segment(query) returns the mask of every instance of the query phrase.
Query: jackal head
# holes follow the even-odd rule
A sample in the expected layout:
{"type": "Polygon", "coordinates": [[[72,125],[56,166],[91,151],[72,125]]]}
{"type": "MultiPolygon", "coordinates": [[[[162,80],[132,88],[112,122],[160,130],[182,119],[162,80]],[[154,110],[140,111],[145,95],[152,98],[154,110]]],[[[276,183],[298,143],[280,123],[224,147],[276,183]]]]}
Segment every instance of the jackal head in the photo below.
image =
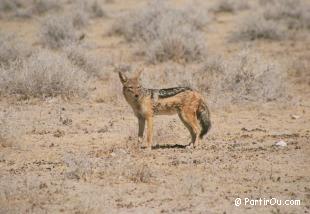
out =
{"type": "Polygon", "coordinates": [[[143,70],[143,68],[139,68],[135,73],[133,77],[132,78],[128,78],[124,73],[124,72],[119,71],[119,77],[123,86],[123,89],[124,93],[128,94],[133,97],[138,98],[141,93],[142,85],[141,87],[140,80],[140,76],[143,70]]]}

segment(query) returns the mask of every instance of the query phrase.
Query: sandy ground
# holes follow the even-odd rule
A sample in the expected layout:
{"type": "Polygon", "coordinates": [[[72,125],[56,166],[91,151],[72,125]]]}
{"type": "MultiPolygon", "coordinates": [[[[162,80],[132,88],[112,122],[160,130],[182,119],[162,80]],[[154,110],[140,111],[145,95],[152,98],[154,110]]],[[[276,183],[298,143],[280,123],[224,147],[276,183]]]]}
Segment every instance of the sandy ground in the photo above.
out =
{"type": "Polygon", "coordinates": [[[264,105],[259,107],[232,107],[226,110],[214,111],[212,115],[213,126],[210,134],[197,149],[189,150],[182,148],[189,140],[188,133],[175,117],[158,117],[155,121],[156,130],[155,142],[158,146],[152,151],[140,150],[135,141],[135,130],[137,122],[126,105],[114,108],[102,103],[59,103],[55,100],[48,103],[21,105],[1,105],[1,111],[7,110],[8,115],[14,115],[14,122],[27,129],[26,135],[15,144],[1,150],[1,212],[17,213],[26,211],[38,213],[46,212],[89,213],[108,212],[157,213],[161,212],[228,213],[239,213],[244,210],[250,213],[265,212],[294,213],[306,213],[309,209],[309,168],[310,160],[309,153],[310,121],[309,107],[280,107],[275,104],[264,105]],[[298,199],[302,201],[302,206],[233,206],[236,197],[254,199],[259,198],[298,199]],[[288,147],[280,148],[273,145],[280,140],[287,142],[288,147]],[[292,115],[300,116],[293,120],[292,115]]]}
{"type": "MultiPolygon", "coordinates": [[[[196,149],[184,149],[189,140],[189,134],[176,116],[163,116],[155,118],[154,150],[148,151],[140,148],[136,142],[137,122],[130,108],[122,98],[114,102],[109,102],[99,99],[103,89],[102,82],[93,81],[94,88],[86,99],[66,101],[59,98],[52,98],[44,101],[33,99],[19,101],[15,98],[1,98],[0,105],[1,114],[17,138],[0,146],[0,213],[310,213],[310,106],[309,85],[305,83],[290,86],[294,98],[287,102],[276,102],[227,105],[224,109],[210,105],[212,120],[212,130],[196,149]],[[279,200],[300,200],[302,205],[292,206],[261,206],[241,205],[237,207],[234,203],[236,198],[265,199],[275,198],[279,200]],[[282,139],[288,145],[280,148],[274,144],[282,139]]],[[[130,55],[134,48],[120,38],[105,35],[113,19],[94,21],[87,29],[87,41],[96,44],[96,48],[91,51],[103,57],[123,53],[125,60],[135,63],[140,60],[130,55]]],[[[234,20],[239,16],[235,14],[217,14],[216,21],[211,23],[206,35],[209,40],[209,51],[228,55],[241,48],[242,44],[226,43],[227,35],[234,27],[234,20]]],[[[255,47],[268,56],[278,56],[279,61],[291,55],[298,56],[309,56],[310,42],[306,40],[264,44],[260,42],[254,43],[255,47]]],[[[36,33],[37,20],[19,21],[1,20],[0,25],[12,32],[16,32],[31,44],[36,45],[36,33]]],[[[128,5],[116,3],[110,5],[111,13],[141,5],[141,1],[128,1],[128,5]]],[[[117,90],[121,89],[120,82],[115,82],[117,90]]]]}

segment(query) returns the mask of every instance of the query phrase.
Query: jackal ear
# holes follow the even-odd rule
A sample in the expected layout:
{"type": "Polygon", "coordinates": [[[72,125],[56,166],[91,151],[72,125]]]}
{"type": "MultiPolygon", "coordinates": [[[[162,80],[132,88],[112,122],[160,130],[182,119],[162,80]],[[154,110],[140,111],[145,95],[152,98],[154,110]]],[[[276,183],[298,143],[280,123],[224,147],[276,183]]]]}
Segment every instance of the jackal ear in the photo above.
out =
{"type": "Polygon", "coordinates": [[[138,79],[143,71],[144,70],[143,67],[139,67],[136,72],[135,75],[134,79],[135,78],[138,79]]]}
{"type": "Polygon", "coordinates": [[[117,72],[119,73],[119,77],[122,83],[123,83],[127,82],[128,78],[125,76],[126,75],[121,72],[117,72]]]}

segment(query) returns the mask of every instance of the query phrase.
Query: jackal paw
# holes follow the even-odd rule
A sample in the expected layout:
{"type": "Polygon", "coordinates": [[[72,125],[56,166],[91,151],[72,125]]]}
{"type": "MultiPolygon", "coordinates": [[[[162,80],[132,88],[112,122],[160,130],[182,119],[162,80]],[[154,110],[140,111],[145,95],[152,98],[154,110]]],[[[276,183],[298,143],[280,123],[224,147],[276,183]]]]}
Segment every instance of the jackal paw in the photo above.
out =
{"type": "Polygon", "coordinates": [[[152,150],[152,147],[147,145],[141,145],[140,148],[143,149],[148,150],[152,150]]]}
{"type": "Polygon", "coordinates": [[[140,136],[138,139],[138,144],[142,144],[143,142],[143,140],[140,136]]]}

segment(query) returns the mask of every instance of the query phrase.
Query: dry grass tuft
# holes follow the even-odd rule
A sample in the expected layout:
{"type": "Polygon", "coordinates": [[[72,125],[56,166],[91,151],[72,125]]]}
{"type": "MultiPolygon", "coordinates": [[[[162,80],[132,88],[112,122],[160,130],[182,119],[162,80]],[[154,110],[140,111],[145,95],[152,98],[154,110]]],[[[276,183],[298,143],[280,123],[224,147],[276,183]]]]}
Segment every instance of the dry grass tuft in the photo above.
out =
{"type": "Polygon", "coordinates": [[[153,175],[152,177],[152,173],[150,169],[146,164],[141,164],[143,165],[133,165],[135,166],[126,170],[129,170],[129,175],[130,180],[136,183],[147,183],[151,182],[153,175]]]}
{"type": "Polygon", "coordinates": [[[278,99],[284,96],[285,90],[284,78],[286,77],[286,73],[280,65],[269,60],[249,50],[243,50],[238,55],[227,60],[219,59],[212,60],[207,62],[197,75],[198,75],[197,81],[197,85],[208,91],[214,103],[222,100],[234,102],[247,101],[268,101],[278,99]]]}
{"type": "Polygon", "coordinates": [[[262,3],[262,8],[254,11],[250,14],[246,16],[240,21],[239,26],[235,32],[231,36],[232,41],[246,41],[259,39],[263,39],[280,40],[291,36],[297,34],[293,30],[310,30],[310,16],[308,11],[310,11],[310,3],[305,1],[297,0],[276,0],[272,1],[262,3]]]}
{"type": "Polygon", "coordinates": [[[310,71],[309,73],[310,67],[310,56],[306,56],[308,55],[300,57],[294,58],[291,62],[289,66],[289,74],[296,79],[296,83],[298,84],[301,83],[305,83],[309,85],[310,87],[310,71]]]}
{"type": "Polygon", "coordinates": [[[113,31],[122,35],[126,38],[127,41],[139,42],[142,47],[142,52],[146,55],[148,60],[153,63],[167,61],[167,60],[182,61],[186,61],[186,62],[199,60],[205,56],[206,52],[204,37],[201,31],[203,27],[208,21],[207,15],[200,10],[196,9],[196,11],[191,7],[188,9],[173,9],[163,2],[154,1],[141,10],[135,11],[121,18],[115,25],[113,31]]]}
{"type": "Polygon", "coordinates": [[[273,0],[275,1],[271,1],[263,7],[263,13],[264,17],[268,20],[273,20],[285,25],[288,29],[310,29],[310,3],[306,1],[298,0],[273,0]]]}
{"type": "Polygon", "coordinates": [[[31,55],[31,50],[29,46],[27,44],[23,43],[15,38],[14,35],[10,34],[4,34],[0,33],[0,66],[5,66],[9,64],[10,62],[21,58],[26,57],[31,55]]]}
{"type": "Polygon", "coordinates": [[[287,32],[285,28],[277,23],[277,22],[271,20],[267,20],[261,15],[263,14],[253,14],[255,15],[250,15],[243,19],[239,25],[241,26],[235,31],[231,34],[230,39],[232,41],[250,41],[258,39],[279,40],[284,38],[287,37],[287,32]]]}
{"type": "Polygon", "coordinates": [[[52,0],[35,0],[34,2],[33,0],[32,12],[37,14],[41,15],[50,11],[57,11],[61,9],[62,7],[61,1],[57,0],[58,1],[52,0]]]}
{"type": "Polygon", "coordinates": [[[5,120],[5,118],[1,118],[0,123],[0,148],[2,147],[4,148],[8,147],[12,147],[13,145],[12,137],[12,133],[10,129],[9,129],[5,120]]]}
{"type": "Polygon", "coordinates": [[[73,11],[71,16],[72,18],[72,22],[74,27],[78,29],[80,29],[87,26],[89,23],[89,17],[87,13],[86,13],[82,10],[77,10],[73,11]]]}
{"type": "Polygon", "coordinates": [[[18,117],[17,119],[16,116],[15,112],[12,112],[10,108],[8,106],[6,109],[2,111],[1,109],[0,114],[0,150],[2,146],[4,148],[9,147],[13,147],[18,146],[18,140],[19,142],[21,136],[23,135],[25,130],[20,126],[19,125],[18,117]]]}
{"type": "Polygon", "coordinates": [[[47,16],[49,17],[45,18],[41,24],[41,28],[40,35],[42,43],[47,46],[51,48],[60,48],[71,45],[78,42],[79,38],[77,32],[74,27],[72,21],[70,17],[62,16],[47,16]]]}
{"type": "Polygon", "coordinates": [[[74,155],[67,153],[64,157],[64,162],[67,167],[66,174],[66,178],[70,179],[74,179],[78,180],[82,179],[82,180],[86,181],[91,179],[94,172],[94,164],[88,156],[84,154],[78,155],[74,155]]]}
{"type": "Polygon", "coordinates": [[[83,47],[79,46],[72,45],[65,48],[65,51],[69,60],[75,65],[80,68],[84,71],[89,75],[91,76],[102,77],[104,70],[103,60],[93,56],[89,54],[87,54],[87,49],[86,51],[83,47]]]}
{"type": "Polygon", "coordinates": [[[241,10],[249,9],[250,7],[249,3],[247,1],[241,0],[218,0],[210,9],[210,10],[217,13],[220,12],[228,12],[232,13],[241,10]]]}
{"type": "Polygon", "coordinates": [[[19,94],[27,96],[44,97],[62,95],[68,97],[82,95],[85,93],[86,81],[85,73],[78,68],[72,65],[70,61],[63,55],[59,55],[47,50],[41,50],[34,54],[28,58],[15,61],[9,64],[9,66],[3,67],[5,66],[0,67],[0,88],[3,93],[10,94],[19,94]]]}
{"type": "Polygon", "coordinates": [[[14,11],[23,6],[23,2],[20,0],[1,0],[0,3],[0,11],[3,12],[9,12],[14,11]]]}
{"type": "Polygon", "coordinates": [[[83,11],[87,13],[91,18],[99,18],[104,17],[106,16],[106,12],[104,11],[102,7],[98,2],[97,0],[88,1],[84,0],[80,0],[76,2],[78,8],[83,11]]]}
{"type": "Polygon", "coordinates": [[[34,15],[42,15],[52,11],[58,11],[62,9],[63,7],[63,1],[47,0],[35,0],[31,1],[23,0],[1,0],[0,3],[0,11],[2,11],[3,12],[2,17],[14,18],[15,17],[23,19],[31,18],[34,15]]]}

